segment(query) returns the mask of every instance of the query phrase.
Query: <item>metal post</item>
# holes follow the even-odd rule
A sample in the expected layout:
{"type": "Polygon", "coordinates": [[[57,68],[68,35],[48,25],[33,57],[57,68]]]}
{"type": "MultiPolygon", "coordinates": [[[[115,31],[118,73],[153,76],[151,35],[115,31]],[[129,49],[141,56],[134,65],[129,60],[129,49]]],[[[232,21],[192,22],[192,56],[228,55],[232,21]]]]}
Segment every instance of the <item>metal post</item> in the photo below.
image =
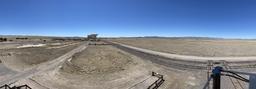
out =
{"type": "Polygon", "coordinates": [[[221,73],[222,67],[218,66],[214,68],[212,72],[213,82],[213,89],[220,89],[221,88],[220,83],[221,85],[221,73]]]}
{"type": "MultiPolygon", "coordinates": [[[[207,74],[207,80],[211,79],[210,74],[210,73],[212,69],[213,63],[212,65],[213,61],[212,60],[208,60],[207,71],[208,69],[207,74]]],[[[207,89],[210,89],[210,84],[208,84],[207,89]]]]}
{"type": "Polygon", "coordinates": [[[256,76],[254,75],[250,75],[249,78],[249,89],[255,89],[256,87],[256,76]]]}

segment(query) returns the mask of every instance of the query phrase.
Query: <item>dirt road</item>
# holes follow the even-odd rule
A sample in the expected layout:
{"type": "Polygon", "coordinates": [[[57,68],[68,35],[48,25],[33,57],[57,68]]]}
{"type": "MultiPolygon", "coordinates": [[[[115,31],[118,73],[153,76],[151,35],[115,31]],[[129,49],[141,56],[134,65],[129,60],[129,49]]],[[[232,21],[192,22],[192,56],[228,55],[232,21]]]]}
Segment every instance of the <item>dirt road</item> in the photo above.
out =
{"type": "Polygon", "coordinates": [[[5,77],[15,75],[17,72],[10,69],[5,66],[6,65],[0,64],[0,73],[1,77],[0,75],[0,80],[4,79],[5,77]]]}
{"type": "Polygon", "coordinates": [[[111,44],[116,47],[132,54],[138,56],[143,58],[141,59],[149,60],[153,62],[154,63],[162,65],[173,68],[184,70],[184,69],[188,70],[193,69],[207,69],[207,61],[202,61],[186,60],[182,60],[174,58],[171,58],[164,56],[152,53],[151,51],[149,52],[147,51],[134,48],[132,48],[132,46],[125,45],[117,43],[109,42],[111,44]]]}
{"type": "Polygon", "coordinates": [[[117,44],[118,44],[125,47],[140,51],[147,53],[148,53],[161,56],[173,59],[177,59],[189,61],[196,61],[205,62],[209,60],[217,61],[221,61],[224,60],[228,62],[237,62],[252,61],[256,61],[256,57],[255,56],[243,57],[207,57],[193,56],[181,55],[173,54],[162,52],[155,51],[141,48],[136,47],[128,45],[123,44],[116,42],[111,42],[117,44]]]}
{"type": "MultiPolygon", "coordinates": [[[[182,70],[179,74],[175,70],[175,73],[166,73],[167,76],[165,76],[166,80],[165,84],[163,84],[162,89],[197,89],[201,88],[206,80],[206,74],[208,62],[207,60],[202,61],[188,60],[182,60],[174,58],[171,58],[157,54],[153,54],[144,50],[136,50],[130,47],[114,43],[113,46],[120,49],[141,59],[145,60],[150,61],[155,64],[158,64],[157,67],[161,67],[161,71],[159,71],[161,74],[167,71],[167,69],[171,68],[175,69],[182,70]],[[162,66],[164,66],[163,70],[162,66]]],[[[71,51],[60,57],[54,60],[47,62],[41,64],[28,70],[23,72],[19,72],[12,76],[8,76],[4,78],[1,79],[4,80],[0,82],[1,85],[13,83],[14,82],[25,78],[29,78],[35,75],[39,74],[43,74],[49,71],[56,69],[61,69],[62,64],[76,53],[81,51],[85,49],[87,46],[85,42],[84,44],[71,51]]],[[[100,52],[106,51],[108,52],[109,50],[104,50],[101,48],[97,49],[99,50],[92,53],[93,54],[100,52]]],[[[55,76],[49,78],[48,74],[47,76],[43,77],[42,79],[50,78],[49,79],[55,78],[55,76]]],[[[79,86],[80,87],[89,87],[93,86],[90,83],[89,85],[79,86]]],[[[65,79],[66,77],[62,80],[58,82],[63,82],[63,80],[68,81],[72,80],[70,79],[65,79]]],[[[77,82],[77,85],[81,84],[82,81],[87,82],[83,80],[77,82]]],[[[137,73],[139,71],[132,73],[129,74],[133,75],[137,73]]],[[[110,83],[114,85],[111,85],[116,87],[116,83],[110,83]]],[[[52,84],[48,81],[46,85],[52,84]]],[[[140,68],[149,68],[144,66],[145,67],[137,67],[140,68]]],[[[106,61],[106,59],[113,59],[111,58],[107,58],[103,60],[106,61]]],[[[84,58],[85,55],[82,55],[81,58],[84,58]]],[[[77,76],[78,80],[82,78],[77,76]]],[[[127,73],[122,74],[126,76],[127,73]]],[[[105,89],[107,88],[101,86],[101,87],[105,89]]],[[[81,61],[76,62],[79,64],[81,61]]],[[[110,53],[114,52],[110,50],[110,53]]],[[[97,58],[100,55],[96,55],[97,58]]],[[[85,59],[84,62],[81,63],[86,63],[85,59]]],[[[60,80],[57,77],[56,80],[60,80]]],[[[40,82],[44,85],[41,80],[40,82]]],[[[256,63],[251,63],[252,65],[256,63]]],[[[136,81],[134,79],[132,82],[136,81]]],[[[247,64],[246,62],[243,64],[247,64]]],[[[123,87],[123,84],[119,84],[122,85],[123,87]]],[[[72,73],[71,76],[73,76],[72,73]]],[[[100,57],[103,58],[105,57],[100,57]]],[[[97,60],[92,60],[95,61],[97,60]]],[[[137,63],[140,64],[142,63],[137,63]]],[[[55,82],[57,81],[52,81],[55,82]]],[[[66,83],[69,84],[71,83],[66,83]]],[[[109,88],[110,89],[113,87],[109,88]]],[[[71,88],[66,88],[69,89],[71,88]]]]}
{"type": "Polygon", "coordinates": [[[87,47],[87,43],[83,43],[82,45],[65,54],[64,55],[59,57],[54,60],[44,63],[43,63],[28,70],[21,72],[16,73],[15,75],[6,77],[2,79],[1,80],[0,85],[9,84],[13,83],[21,79],[28,78],[35,75],[40,73],[44,73],[45,71],[55,69],[55,68],[60,66],[63,62],[69,58],[74,54],[83,50],[87,47]]]}
{"type": "MultiPolygon", "coordinates": [[[[140,57],[143,59],[153,61],[151,62],[166,66],[167,67],[173,68],[181,70],[190,70],[194,71],[199,70],[206,70],[201,72],[205,72],[205,74],[207,74],[206,69],[207,71],[207,66],[209,62],[213,62],[213,64],[220,65],[222,60],[217,60],[219,62],[216,62],[216,60],[210,61],[207,61],[211,59],[203,58],[203,60],[196,60],[197,57],[191,57],[192,59],[193,60],[188,60],[191,58],[186,58],[191,56],[185,56],[182,58],[185,60],[180,60],[179,58],[175,59],[177,57],[171,57],[165,56],[169,54],[163,55],[162,56],[161,52],[155,52],[150,50],[144,49],[146,50],[138,48],[126,45],[116,43],[112,43],[114,46],[132,54],[140,57]]],[[[224,61],[229,64],[230,69],[235,70],[241,70],[239,69],[246,70],[251,70],[249,71],[244,71],[247,72],[251,72],[256,71],[255,68],[255,60],[250,61],[246,60],[251,58],[244,57],[243,56],[241,60],[238,60],[242,57],[238,57],[233,60],[229,61],[224,61]]],[[[234,82],[234,80],[233,78],[233,82],[231,78],[223,77],[222,80],[223,81],[222,85],[222,89],[234,89],[234,87],[232,83],[234,82]]],[[[241,82],[243,87],[247,87],[248,85],[244,82],[239,81],[241,82]]],[[[221,59],[232,59],[233,57],[228,58],[226,57],[225,57],[221,59]]],[[[206,77],[200,77],[203,80],[205,78],[206,81],[206,77]]],[[[236,80],[235,80],[236,83],[238,81],[236,80]]],[[[181,57],[183,56],[178,56],[181,57]]]]}

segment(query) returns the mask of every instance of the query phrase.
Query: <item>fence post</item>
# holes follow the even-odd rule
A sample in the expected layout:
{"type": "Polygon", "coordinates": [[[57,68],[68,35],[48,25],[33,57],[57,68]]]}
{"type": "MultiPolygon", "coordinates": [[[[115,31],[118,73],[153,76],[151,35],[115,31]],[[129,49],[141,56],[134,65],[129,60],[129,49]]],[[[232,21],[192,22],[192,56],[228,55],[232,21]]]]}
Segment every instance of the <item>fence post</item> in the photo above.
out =
{"type": "Polygon", "coordinates": [[[221,85],[220,87],[221,81],[221,73],[222,67],[217,66],[217,67],[214,68],[212,72],[213,82],[213,89],[220,89],[221,85]]]}

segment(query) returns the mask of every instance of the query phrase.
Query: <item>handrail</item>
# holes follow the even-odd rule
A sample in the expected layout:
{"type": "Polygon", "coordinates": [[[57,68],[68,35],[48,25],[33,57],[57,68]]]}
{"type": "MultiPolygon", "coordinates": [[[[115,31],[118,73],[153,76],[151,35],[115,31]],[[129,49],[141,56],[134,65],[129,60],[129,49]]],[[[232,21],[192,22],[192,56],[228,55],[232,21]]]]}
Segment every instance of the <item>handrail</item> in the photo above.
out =
{"type": "Polygon", "coordinates": [[[163,79],[163,75],[153,72],[152,71],[152,76],[155,76],[159,78],[146,89],[158,89],[156,88],[160,87],[160,85],[166,80],[163,79]]]}
{"type": "Polygon", "coordinates": [[[249,73],[236,71],[230,70],[228,70],[228,71],[239,74],[248,75],[252,75],[256,76],[256,74],[254,73],[249,73]]]}
{"type": "MultiPolygon", "coordinates": [[[[241,76],[242,75],[244,75],[255,76],[256,74],[250,73],[242,72],[227,70],[222,69],[222,67],[218,66],[216,67],[212,70],[212,76],[211,76],[213,79],[213,89],[220,89],[220,87],[221,77],[219,76],[227,76],[240,80],[244,82],[250,83],[252,81],[249,79],[247,79],[241,76]]],[[[253,86],[250,86],[250,89],[255,89],[255,88],[254,84],[253,86]],[[254,88],[251,88],[252,87],[254,88]]]]}
{"type": "Polygon", "coordinates": [[[8,85],[6,84],[2,86],[1,85],[0,89],[3,88],[7,89],[11,89],[12,88],[8,85]]]}
{"type": "Polygon", "coordinates": [[[6,84],[2,86],[1,85],[0,89],[4,88],[5,89],[23,89],[21,88],[29,89],[33,89],[27,85],[16,86],[10,87],[10,86],[6,84]]]}

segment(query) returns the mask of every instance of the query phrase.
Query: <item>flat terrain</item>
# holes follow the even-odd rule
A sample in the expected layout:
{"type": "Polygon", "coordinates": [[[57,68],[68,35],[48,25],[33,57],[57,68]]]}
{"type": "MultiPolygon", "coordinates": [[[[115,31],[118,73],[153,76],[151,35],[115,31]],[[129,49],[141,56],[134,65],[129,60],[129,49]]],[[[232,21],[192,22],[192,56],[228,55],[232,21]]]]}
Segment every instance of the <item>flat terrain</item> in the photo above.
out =
{"type": "Polygon", "coordinates": [[[166,69],[165,67],[151,63],[150,61],[143,60],[126,52],[125,52],[110,45],[106,45],[98,46],[90,45],[83,51],[74,55],[71,59],[69,59],[60,67],[42,74],[40,74],[29,79],[21,80],[15,84],[22,84],[26,83],[31,85],[33,87],[40,89],[80,89],[78,88],[87,89],[144,89],[148,87],[156,78],[151,76],[151,72],[154,71],[163,74],[166,80],[164,84],[160,89],[195,89],[199,87],[205,78],[199,78],[203,76],[199,74],[204,72],[197,73],[198,75],[188,72],[184,71],[178,71],[170,69],[166,69]]]}
{"type": "Polygon", "coordinates": [[[33,79],[37,80],[41,84],[49,88],[64,89],[76,89],[80,88],[93,89],[111,89],[115,88],[120,89],[124,89],[132,86],[132,84],[136,83],[136,79],[137,77],[139,81],[140,80],[146,77],[149,72],[142,64],[138,64],[139,61],[132,58],[131,56],[124,52],[113,47],[109,46],[89,46],[88,48],[80,53],[75,54],[74,56],[63,64],[61,68],[55,70],[42,75],[37,76],[33,79]]]}
{"type": "MultiPolygon", "coordinates": [[[[62,54],[61,56],[54,59],[46,60],[48,61],[41,62],[31,65],[27,68],[24,70],[14,71],[14,73],[13,74],[12,70],[16,70],[15,67],[11,67],[14,65],[21,65],[25,64],[26,66],[26,63],[21,64],[18,58],[17,57],[16,61],[11,61],[13,62],[11,66],[7,63],[12,63],[4,61],[10,59],[9,57],[13,55],[4,56],[1,56],[1,60],[3,60],[2,64],[0,65],[5,65],[5,67],[2,67],[0,68],[5,70],[0,70],[0,73],[4,73],[6,74],[0,76],[3,77],[0,82],[0,85],[8,84],[17,85],[19,86],[21,84],[15,84],[17,83],[23,79],[29,79],[33,76],[38,75],[36,74],[41,74],[54,69],[58,68],[58,66],[62,64],[66,59],[70,58],[73,54],[81,51],[85,49],[86,47],[87,46],[83,43],[81,43],[81,45],[77,47],[76,48],[71,50],[66,53],[62,54]],[[10,72],[7,74],[5,73],[10,72]]],[[[36,59],[30,59],[33,60],[38,60],[36,59]]],[[[29,85],[31,84],[27,83],[25,83],[29,85]]],[[[62,48],[57,47],[60,49],[62,48]]],[[[32,56],[33,58],[33,55],[29,55],[32,56]]],[[[36,87],[35,87],[36,89],[38,88],[36,87]]],[[[39,51],[41,50],[36,50],[39,51]]],[[[36,82],[35,80],[34,82],[36,82]]]]}
{"type": "Polygon", "coordinates": [[[256,40],[234,40],[214,39],[185,39],[179,38],[181,39],[169,38],[119,38],[117,39],[110,39],[113,41],[119,42],[125,44],[133,46],[152,50],[174,54],[185,55],[197,56],[208,57],[231,57],[252,56],[256,56],[256,40]]]}
{"type": "MultiPolygon", "coordinates": [[[[0,73],[1,85],[8,83],[15,82],[11,85],[20,85],[27,84],[34,89],[145,89],[158,78],[151,76],[152,71],[162,74],[164,77],[165,81],[159,89],[201,89],[205,83],[207,74],[206,69],[206,63],[176,60],[171,58],[167,58],[138,51],[113,44],[108,44],[108,42],[98,42],[78,41],[50,41],[46,42],[38,41],[34,41],[24,42],[19,41],[15,42],[2,42],[0,48],[0,73]]],[[[210,46],[210,49],[221,52],[224,54],[218,54],[219,56],[227,55],[231,56],[235,53],[240,54],[234,56],[247,56],[241,51],[243,51],[251,49],[251,55],[246,55],[249,56],[253,56],[253,49],[255,42],[247,40],[221,40],[175,39],[138,38],[134,39],[112,39],[110,40],[130,45],[143,48],[165,52],[174,50],[175,54],[184,53],[184,55],[189,55],[196,54],[200,56],[208,54],[210,53],[200,52],[205,51],[212,52],[205,46],[210,46]],[[239,50],[239,52],[229,53],[229,52],[235,50],[239,50]],[[224,48],[229,49],[231,50],[224,50],[224,48]],[[170,44],[172,45],[165,45],[170,44]]],[[[250,64],[255,65],[255,62],[250,64]]]]}
{"type": "Polygon", "coordinates": [[[66,44],[61,44],[59,45],[48,45],[40,47],[27,47],[19,48],[15,47],[6,49],[0,49],[1,53],[0,54],[1,58],[0,60],[7,66],[12,69],[17,71],[21,71],[26,70],[26,69],[38,64],[43,63],[47,61],[52,60],[68,52],[78,46],[77,45],[77,44],[67,46],[63,46],[66,44]],[[58,48],[53,48],[53,47],[57,47],[58,48]]]}

